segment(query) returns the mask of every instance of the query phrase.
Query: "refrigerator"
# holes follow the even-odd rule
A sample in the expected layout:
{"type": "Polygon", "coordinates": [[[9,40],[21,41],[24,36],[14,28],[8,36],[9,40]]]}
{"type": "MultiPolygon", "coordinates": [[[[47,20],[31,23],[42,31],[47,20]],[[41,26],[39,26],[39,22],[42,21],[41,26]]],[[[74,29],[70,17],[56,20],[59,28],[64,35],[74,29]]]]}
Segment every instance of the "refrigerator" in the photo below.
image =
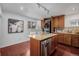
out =
{"type": "Polygon", "coordinates": [[[45,18],[44,20],[45,24],[44,25],[44,30],[43,28],[44,32],[49,33],[51,33],[51,22],[50,18],[45,18]]]}

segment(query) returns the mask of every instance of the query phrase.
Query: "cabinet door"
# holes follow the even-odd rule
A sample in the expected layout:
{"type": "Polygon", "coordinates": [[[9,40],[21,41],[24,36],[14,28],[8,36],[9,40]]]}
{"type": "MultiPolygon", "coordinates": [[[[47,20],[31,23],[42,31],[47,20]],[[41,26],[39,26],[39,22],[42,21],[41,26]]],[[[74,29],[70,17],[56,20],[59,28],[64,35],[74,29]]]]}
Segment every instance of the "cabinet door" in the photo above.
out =
{"type": "Polygon", "coordinates": [[[54,27],[58,27],[58,17],[54,17],[53,24],[54,22],[54,27]]]}
{"type": "Polygon", "coordinates": [[[64,44],[71,45],[71,35],[65,34],[64,35],[64,44]]]}
{"type": "Polygon", "coordinates": [[[64,34],[59,34],[58,37],[58,43],[64,43],[64,34]]]}
{"type": "Polygon", "coordinates": [[[64,16],[59,16],[59,18],[58,23],[59,21],[58,27],[63,28],[64,26],[64,16]]]}
{"type": "Polygon", "coordinates": [[[55,37],[52,37],[51,42],[51,51],[55,46],[55,37]]]}
{"type": "Polygon", "coordinates": [[[40,56],[41,54],[41,46],[40,41],[33,38],[30,38],[30,55],[33,56],[40,56]]]}
{"type": "Polygon", "coordinates": [[[51,40],[51,49],[50,54],[53,53],[57,45],[57,36],[53,36],[51,40]]]}
{"type": "Polygon", "coordinates": [[[72,46],[77,47],[79,47],[79,35],[72,35],[72,46]]]}
{"type": "Polygon", "coordinates": [[[52,16],[51,18],[51,31],[53,34],[54,28],[53,20],[54,20],[52,16]]]}

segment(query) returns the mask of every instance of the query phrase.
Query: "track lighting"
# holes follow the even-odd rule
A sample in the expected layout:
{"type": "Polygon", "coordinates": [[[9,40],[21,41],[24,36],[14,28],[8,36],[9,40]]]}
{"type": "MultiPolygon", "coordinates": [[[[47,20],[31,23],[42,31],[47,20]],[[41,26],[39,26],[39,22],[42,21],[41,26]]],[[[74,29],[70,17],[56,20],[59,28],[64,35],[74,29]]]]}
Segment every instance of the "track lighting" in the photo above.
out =
{"type": "Polygon", "coordinates": [[[36,3],[38,7],[42,8],[46,11],[47,11],[48,14],[49,12],[49,10],[45,7],[39,3],[36,3]]]}

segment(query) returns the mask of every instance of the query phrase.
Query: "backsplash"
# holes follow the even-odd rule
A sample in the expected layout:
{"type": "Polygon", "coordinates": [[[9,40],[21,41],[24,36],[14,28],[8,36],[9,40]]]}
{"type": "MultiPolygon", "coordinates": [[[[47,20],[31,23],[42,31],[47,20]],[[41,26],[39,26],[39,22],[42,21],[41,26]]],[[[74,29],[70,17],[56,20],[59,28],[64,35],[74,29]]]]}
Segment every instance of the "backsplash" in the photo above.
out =
{"type": "Polygon", "coordinates": [[[60,32],[67,33],[73,33],[78,34],[79,30],[79,27],[67,27],[63,28],[55,28],[55,32],[62,33],[60,32]]]}

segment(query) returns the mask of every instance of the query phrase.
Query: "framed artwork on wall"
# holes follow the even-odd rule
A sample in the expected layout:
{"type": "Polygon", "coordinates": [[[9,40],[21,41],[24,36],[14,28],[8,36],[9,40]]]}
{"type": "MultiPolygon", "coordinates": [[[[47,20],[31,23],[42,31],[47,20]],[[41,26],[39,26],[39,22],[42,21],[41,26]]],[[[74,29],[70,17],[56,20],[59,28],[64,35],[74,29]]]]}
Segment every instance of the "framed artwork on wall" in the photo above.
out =
{"type": "Polygon", "coordinates": [[[12,19],[8,19],[8,33],[20,33],[24,31],[24,21],[20,20],[12,19]]]}
{"type": "Polygon", "coordinates": [[[28,29],[36,29],[36,22],[34,21],[28,21],[28,29]]]}

